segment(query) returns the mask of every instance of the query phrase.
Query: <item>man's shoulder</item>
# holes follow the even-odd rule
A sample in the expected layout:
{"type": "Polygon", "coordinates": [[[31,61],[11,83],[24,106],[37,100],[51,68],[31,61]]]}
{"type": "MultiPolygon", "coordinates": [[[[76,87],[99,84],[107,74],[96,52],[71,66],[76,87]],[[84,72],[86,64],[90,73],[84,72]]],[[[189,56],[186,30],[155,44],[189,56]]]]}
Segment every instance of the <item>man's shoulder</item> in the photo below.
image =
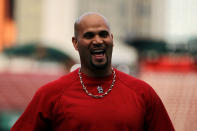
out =
{"type": "Polygon", "coordinates": [[[137,78],[135,78],[135,77],[125,73],[118,70],[116,70],[117,72],[117,77],[118,77],[117,79],[128,88],[135,91],[136,92],[144,93],[148,92],[152,92],[154,90],[149,84],[144,81],[137,78]]]}
{"type": "Polygon", "coordinates": [[[38,94],[44,94],[51,95],[55,94],[57,95],[67,88],[69,88],[78,77],[77,76],[77,70],[74,71],[62,76],[55,80],[47,83],[39,88],[37,91],[38,94]]]}
{"type": "Polygon", "coordinates": [[[155,91],[149,84],[144,81],[134,77],[123,72],[117,70],[118,79],[123,85],[133,91],[139,95],[144,97],[149,98],[153,97],[158,98],[158,97],[155,91]]]}
{"type": "Polygon", "coordinates": [[[145,81],[141,80],[140,79],[133,76],[125,73],[121,71],[116,69],[118,77],[119,80],[128,85],[132,85],[145,86],[149,86],[145,81]]]}

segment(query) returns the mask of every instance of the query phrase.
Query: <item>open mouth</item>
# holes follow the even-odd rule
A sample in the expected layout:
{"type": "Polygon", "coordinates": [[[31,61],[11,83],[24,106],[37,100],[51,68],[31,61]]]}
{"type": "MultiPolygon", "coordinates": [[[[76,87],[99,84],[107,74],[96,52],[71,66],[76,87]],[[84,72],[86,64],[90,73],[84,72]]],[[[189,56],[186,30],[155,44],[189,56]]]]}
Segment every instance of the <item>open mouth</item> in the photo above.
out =
{"type": "Polygon", "coordinates": [[[94,50],[91,50],[91,54],[94,55],[101,55],[105,54],[105,50],[103,49],[98,49],[94,50]]]}
{"type": "Polygon", "coordinates": [[[106,54],[106,50],[104,49],[92,49],[91,51],[92,59],[93,61],[98,62],[99,62],[99,63],[104,61],[106,57],[105,52],[106,54]]]}

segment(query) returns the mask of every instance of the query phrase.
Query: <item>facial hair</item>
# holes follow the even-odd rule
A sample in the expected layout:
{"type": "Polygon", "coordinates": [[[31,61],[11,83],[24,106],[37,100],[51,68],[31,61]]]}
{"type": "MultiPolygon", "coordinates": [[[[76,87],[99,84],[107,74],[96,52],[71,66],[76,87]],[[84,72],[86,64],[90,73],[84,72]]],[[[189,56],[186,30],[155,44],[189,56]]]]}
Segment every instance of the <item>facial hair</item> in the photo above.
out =
{"type": "Polygon", "coordinates": [[[96,69],[105,69],[106,68],[108,64],[108,58],[106,58],[107,60],[105,63],[106,64],[98,65],[93,63],[91,59],[90,62],[93,68],[94,67],[96,69]]]}

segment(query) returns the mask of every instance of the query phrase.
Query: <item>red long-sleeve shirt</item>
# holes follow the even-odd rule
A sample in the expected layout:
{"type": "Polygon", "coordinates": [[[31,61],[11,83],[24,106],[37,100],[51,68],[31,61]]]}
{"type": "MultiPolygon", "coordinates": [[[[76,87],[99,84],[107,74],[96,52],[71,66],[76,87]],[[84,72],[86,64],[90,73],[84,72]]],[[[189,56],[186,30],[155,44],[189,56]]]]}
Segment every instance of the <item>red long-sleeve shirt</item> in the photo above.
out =
{"type": "MultiPolygon", "coordinates": [[[[115,84],[112,90],[109,94],[102,98],[97,99],[87,95],[83,89],[79,79],[78,73],[78,69],[62,77],[55,81],[49,83],[42,87],[38,90],[30,103],[24,112],[12,128],[11,131],[42,131],[47,130],[62,131],[68,130],[76,131],[74,130],[89,131],[122,131],[126,130],[139,131],[174,131],[174,129],[165,108],[162,103],[160,99],[153,89],[146,83],[133,77],[119,71],[115,68],[116,75],[116,79],[115,84]]],[[[113,74],[109,76],[102,78],[93,78],[89,77],[82,73],[83,80],[87,90],[93,94],[98,94],[97,86],[102,86],[104,92],[108,90],[111,85],[113,77],[113,74]]]]}

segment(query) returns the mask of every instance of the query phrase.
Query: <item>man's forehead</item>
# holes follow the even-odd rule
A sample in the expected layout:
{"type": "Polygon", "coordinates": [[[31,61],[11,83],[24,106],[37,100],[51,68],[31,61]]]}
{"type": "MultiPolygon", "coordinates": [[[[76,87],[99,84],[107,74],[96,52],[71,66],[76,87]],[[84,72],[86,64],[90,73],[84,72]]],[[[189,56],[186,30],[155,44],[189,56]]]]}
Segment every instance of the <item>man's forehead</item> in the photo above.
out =
{"type": "Polygon", "coordinates": [[[105,17],[98,13],[86,13],[84,14],[78,18],[78,19],[75,24],[79,27],[80,26],[85,26],[83,25],[90,26],[92,25],[96,24],[94,25],[98,24],[106,26],[108,28],[110,28],[107,20],[105,17]]]}
{"type": "Polygon", "coordinates": [[[102,15],[96,12],[97,13],[93,12],[87,12],[89,13],[85,13],[78,18],[75,22],[74,26],[74,30],[75,36],[77,36],[79,32],[85,32],[91,29],[93,29],[95,31],[99,29],[100,30],[108,30],[110,33],[110,27],[108,22],[106,18],[102,15]]]}
{"type": "Polygon", "coordinates": [[[80,22],[79,20],[79,25],[82,24],[88,24],[89,25],[98,23],[102,24],[107,25],[107,23],[105,19],[101,16],[96,14],[90,14],[92,15],[87,15],[81,18],[80,22]]]}
{"type": "Polygon", "coordinates": [[[94,12],[87,12],[89,13],[85,13],[78,18],[76,22],[77,23],[79,23],[84,20],[91,19],[101,19],[105,21],[107,24],[107,19],[102,15],[98,13],[94,12]]]}

